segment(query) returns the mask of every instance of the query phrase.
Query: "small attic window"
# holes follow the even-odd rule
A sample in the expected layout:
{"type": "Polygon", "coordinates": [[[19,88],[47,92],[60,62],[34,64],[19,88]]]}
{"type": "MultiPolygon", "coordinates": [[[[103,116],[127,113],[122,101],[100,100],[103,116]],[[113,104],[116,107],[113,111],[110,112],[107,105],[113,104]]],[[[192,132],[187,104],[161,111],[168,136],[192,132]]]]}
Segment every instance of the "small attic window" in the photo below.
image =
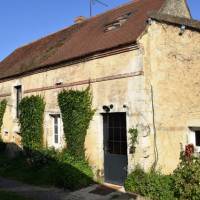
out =
{"type": "Polygon", "coordinates": [[[119,17],[110,23],[106,25],[105,24],[104,31],[106,32],[114,30],[122,26],[128,19],[133,13],[136,13],[134,12],[129,12],[119,17]]]}

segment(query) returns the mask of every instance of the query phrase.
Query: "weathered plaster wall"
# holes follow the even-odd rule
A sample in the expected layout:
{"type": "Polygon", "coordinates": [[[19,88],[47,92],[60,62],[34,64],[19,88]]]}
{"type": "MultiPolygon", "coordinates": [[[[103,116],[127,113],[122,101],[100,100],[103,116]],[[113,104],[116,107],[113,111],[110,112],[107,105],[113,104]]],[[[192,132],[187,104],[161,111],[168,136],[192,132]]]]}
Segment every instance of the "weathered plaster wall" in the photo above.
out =
{"type": "MultiPolygon", "coordinates": [[[[16,140],[17,135],[14,131],[19,131],[15,117],[14,95],[12,89],[14,85],[21,84],[25,93],[23,96],[35,94],[39,94],[43,96],[46,102],[45,117],[45,133],[44,137],[45,145],[49,146],[53,146],[52,124],[49,114],[54,113],[58,113],[59,109],[57,101],[57,95],[63,88],[52,89],[30,92],[30,90],[40,88],[51,86],[54,86],[58,80],[62,80],[64,84],[105,77],[112,77],[116,75],[129,75],[129,76],[111,80],[102,80],[98,82],[91,83],[91,89],[93,96],[93,107],[97,109],[97,110],[89,128],[85,143],[86,149],[86,153],[89,159],[90,163],[93,167],[95,171],[99,171],[97,175],[101,176],[103,172],[103,165],[104,161],[103,156],[103,137],[102,106],[113,104],[114,106],[112,112],[127,112],[127,129],[138,124],[146,124],[146,119],[151,115],[151,109],[144,104],[147,100],[144,88],[144,76],[137,72],[142,72],[143,62],[142,55],[140,50],[132,50],[132,51],[92,60],[78,64],[40,73],[14,80],[0,83],[0,88],[1,94],[8,93],[12,95],[7,97],[9,104],[6,111],[2,130],[8,130],[8,134],[2,133],[5,140],[9,142],[16,140]],[[127,106],[127,108],[123,108],[123,104],[127,106]]],[[[137,159],[142,160],[139,156],[142,151],[138,149],[138,155],[134,158],[130,153],[129,158],[129,171],[135,164],[137,159]]],[[[77,89],[87,88],[88,84],[83,85],[78,85],[70,88],[77,89]]]]}
{"type": "MultiPolygon", "coordinates": [[[[154,22],[149,27],[140,40],[141,45],[144,49],[144,71],[146,86],[146,90],[150,92],[150,85],[152,85],[153,90],[153,94],[155,114],[155,123],[157,135],[158,159],[158,163],[157,167],[162,169],[164,173],[169,173],[176,168],[179,161],[179,156],[181,149],[181,144],[184,146],[188,141],[189,126],[195,126],[200,127],[200,62],[200,33],[195,31],[187,30],[181,37],[180,32],[180,28],[169,25],[154,22]]],[[[154,132],[153,130],[149,139],[153,142],[154,132]]]]}
{"type": "Polygon", "coordinates": [[[166,14],[167,14],[179,17],[187,18],[191,18],[191,16],[189,8],[187,4],[187,0],[165,0],[165,2],[163,6],[160,11],[161,13],[166,14]]]}

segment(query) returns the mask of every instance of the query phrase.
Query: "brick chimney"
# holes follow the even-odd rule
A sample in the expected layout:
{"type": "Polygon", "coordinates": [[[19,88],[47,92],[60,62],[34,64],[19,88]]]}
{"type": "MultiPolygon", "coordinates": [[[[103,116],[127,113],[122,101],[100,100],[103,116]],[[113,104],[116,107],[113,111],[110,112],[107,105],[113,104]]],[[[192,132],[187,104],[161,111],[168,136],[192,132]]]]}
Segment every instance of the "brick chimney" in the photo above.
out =
{"type": "Polygon", "coordinates": [[[187,2],[187,0],[165,0],[165,1],[162,7],[159,12],[164,14],[168,14],[173,16],[187,18],[191,19],[192,18],[191,15],[187,2]]]}
{"type": "Polygon", "coordinates": [[[87,19],[83,16],[79,16],[75,18],[74,23],[77,24],[81,23],[87,19]]]}

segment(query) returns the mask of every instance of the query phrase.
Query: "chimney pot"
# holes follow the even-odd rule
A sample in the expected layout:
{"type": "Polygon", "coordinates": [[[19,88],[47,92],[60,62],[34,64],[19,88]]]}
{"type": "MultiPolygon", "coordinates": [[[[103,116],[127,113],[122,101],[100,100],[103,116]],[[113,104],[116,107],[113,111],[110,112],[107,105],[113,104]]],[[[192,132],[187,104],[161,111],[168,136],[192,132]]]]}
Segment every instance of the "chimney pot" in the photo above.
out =
{"type": "Polygon", "coordinates": [[[79,16],[75,18],[74,23],[77,24],[78,24],[86,20],[86,17],[82,16],[79,16]]]}

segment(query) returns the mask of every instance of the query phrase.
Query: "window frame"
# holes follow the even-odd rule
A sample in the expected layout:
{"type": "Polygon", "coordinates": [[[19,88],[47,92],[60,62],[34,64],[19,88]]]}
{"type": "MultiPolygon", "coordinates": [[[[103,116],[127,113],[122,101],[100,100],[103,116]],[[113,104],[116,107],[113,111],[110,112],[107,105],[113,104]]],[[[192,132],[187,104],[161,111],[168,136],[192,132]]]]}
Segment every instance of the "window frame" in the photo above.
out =
{"type": "Polygon", "coordinates": [[[62,132],[60,131],[62,131],[61,116],[60,114],[50,114],[52,122],[52,130],[51,128],[53,137],[53,143],[54,147],[57,147],[61,145],[61,136],[62,132]],[[57,133],[55,133],[56,128],[55,127],[55,119],[57,119],[57,133]],[[55,136],[57,135],[57,142],[55,136]]]}
{"type": "Polygon", "coordinates": [[[21,100],[22,100],[22,85],[16,85],[15,87],[14,85],[15,97],[15,113],[16,111],[15,117],[18,119],[20,115],[19,105],[21,100]]]}
{"type": "Polygon", "coordinates": [[[189,127],[189,128],[188,143],[191,144],[193,144],[195,148],[195,151],[200,153],[200,145],[197,145],[197,141],[196,134],[198,133],[196,133],[198,130],[200,135],[200,127],[189,127]]]}

